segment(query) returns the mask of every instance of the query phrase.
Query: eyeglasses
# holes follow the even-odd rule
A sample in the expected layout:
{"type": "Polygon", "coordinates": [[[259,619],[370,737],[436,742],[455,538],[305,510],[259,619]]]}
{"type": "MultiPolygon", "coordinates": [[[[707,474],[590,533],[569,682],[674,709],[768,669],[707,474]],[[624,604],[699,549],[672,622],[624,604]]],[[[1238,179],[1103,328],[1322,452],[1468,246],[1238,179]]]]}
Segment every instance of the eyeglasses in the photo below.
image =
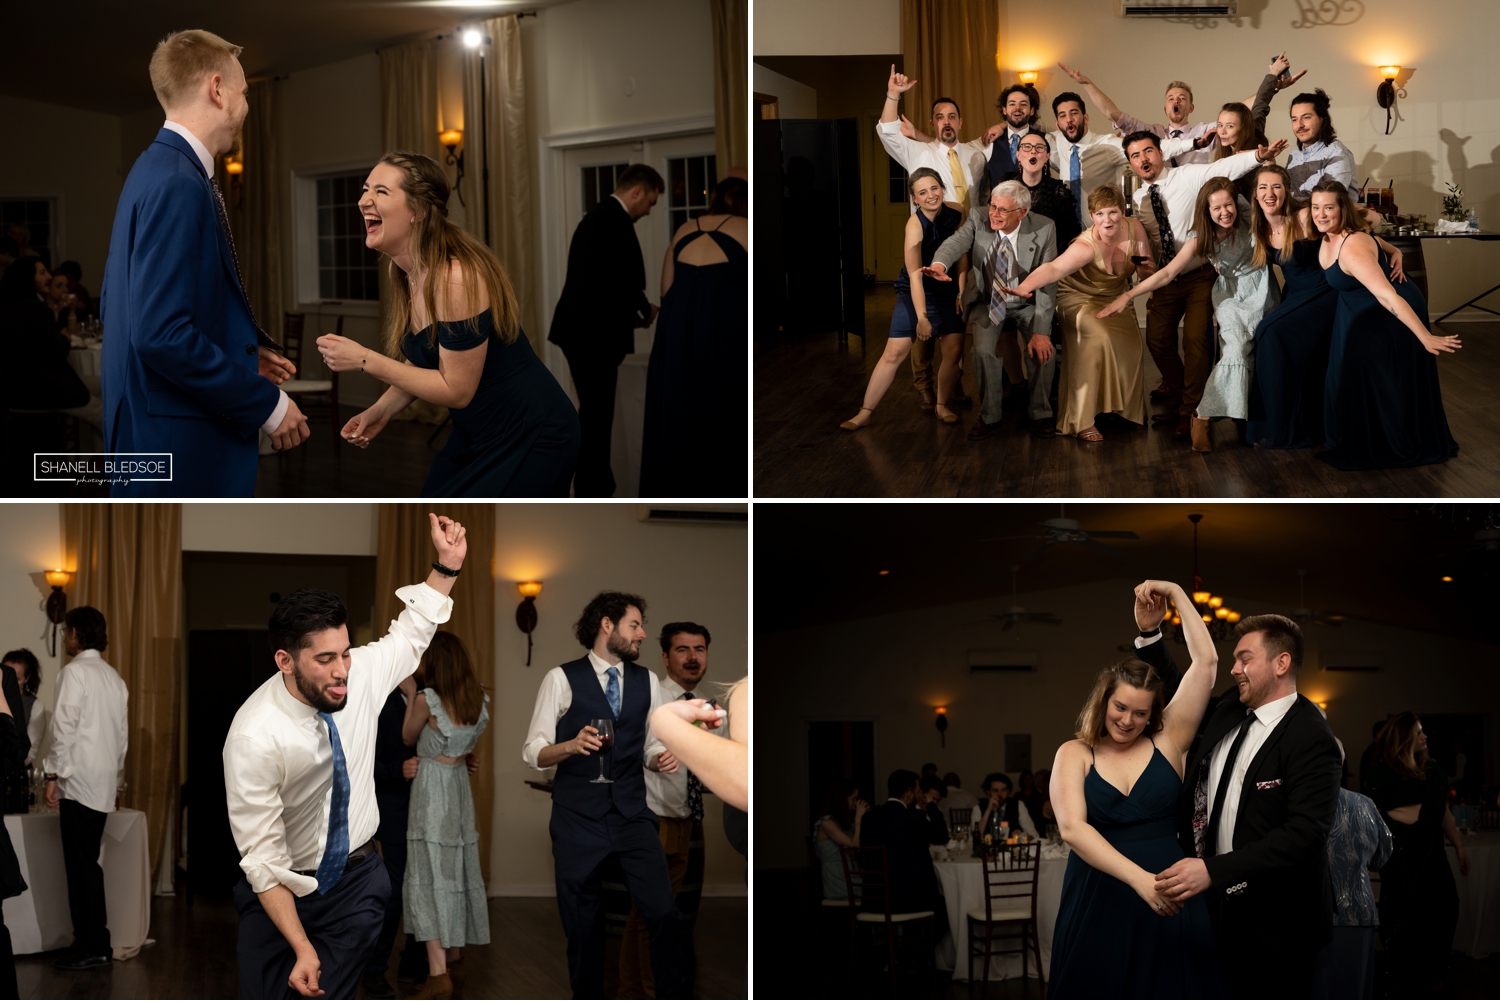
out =
{"type": "Polygon", "coordinates": [[[1018,151],[1046,153],[1049,148],[1045,145],[1027,143],[1018,145],[1018,151]]]}
{"type": "Polygon", "coordinates": [[[993,205],[990,206],[990,211],[994,213],[1007,214],[1024,211],[1024,209],[1018,206],[1009,209],[993,205]]]}

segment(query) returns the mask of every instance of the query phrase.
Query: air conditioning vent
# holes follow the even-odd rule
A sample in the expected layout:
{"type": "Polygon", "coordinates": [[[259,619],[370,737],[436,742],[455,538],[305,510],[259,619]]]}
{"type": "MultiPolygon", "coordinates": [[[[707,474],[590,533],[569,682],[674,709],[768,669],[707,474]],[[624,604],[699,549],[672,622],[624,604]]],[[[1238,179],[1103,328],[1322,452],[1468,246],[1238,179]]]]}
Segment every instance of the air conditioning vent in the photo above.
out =
{"type": "Polygon", "coordinates": [[[638,520],[645,522],[657,522],[711,524],[748,524],[748,513],[743,505],[730,504],[718,505],[691,505],[681,506],[638,504],[636,510],[638,520]]]}
{"type": "Polygon", "coordinates": [[[1120,16],[1127,17],[1237,17],[1237,0],[1225,0],[1219,3],[1204,3],[1199,0],[1119,0],[1120,16]]]}
{"type": "Polygon", "coordinates": [[[966,655],[971,673],[982,672],[1033,672],[1037,670],[1038,654],[1034,651],[1007,650],[969,650],[966,655]]]}
{"type": "Polygon", "coordinates": [[[1325,671],[1362,671],[1369,672],[1381,670],[1383,659],[1381,653],[1369,651],[1323,651],[1320,656],[1321,665],[1325,671]]]}

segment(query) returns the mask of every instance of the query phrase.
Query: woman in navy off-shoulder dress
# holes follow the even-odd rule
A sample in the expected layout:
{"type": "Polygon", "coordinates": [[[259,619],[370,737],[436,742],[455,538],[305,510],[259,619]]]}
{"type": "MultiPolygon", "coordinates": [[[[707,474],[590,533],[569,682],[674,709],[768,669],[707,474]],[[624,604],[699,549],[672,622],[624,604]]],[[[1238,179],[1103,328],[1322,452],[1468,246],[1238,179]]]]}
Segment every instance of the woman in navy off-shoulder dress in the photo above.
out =
{"type": "MultiPolygon", "coordinates": [[[[1156,875],[1185,858],[1177,834],[1178,803],[1183,790],[1182,771],[1191,742],[1208,705],[1217,669],[1217,654],[1206,627],[1197,616],[1185,616],[1182,628],[1193,660],[1169,705],[1163,705],[1165,681],[1154,668],[1132,657],[1102,671],[1079,717],[1078,738],[1063,745],[1057,754],[1050,786],[1059,829],[1071,848],[1053,938],[1048,994],[1054,998],[1207,998],[1223,996],[1212,929],[1204,896],[1193,896],[1179,906],[1155,890],[1156,875]]],[[[1148,580],[1136,588],[1138,622],[1160,621],[1168,598],[1178,608],[1192,606],[1180,585],[1148,580]]]]}
{"type": "Polygon", "coordinates": [[[379,401],[344,425],[343,437],[365,448],[393,417],[419,398],[448,408],[454,425],[421,490],[424,497],[567,497],[581,437],[577,413],[561,386],[536,356],[519,324],[519,307],[512,286],[488,248],[447,220],[448,185],[440,165],[424,155],[399,151],[385,155],[368,176],[359,205],[367,230],[366,245],[388,256],[392,293],[385,331],[387,351],[401,351],[403,362],[353,340],[329,334],[318,339],[318,347],[331,371],[362,371],[390,385],[379,401]]]}

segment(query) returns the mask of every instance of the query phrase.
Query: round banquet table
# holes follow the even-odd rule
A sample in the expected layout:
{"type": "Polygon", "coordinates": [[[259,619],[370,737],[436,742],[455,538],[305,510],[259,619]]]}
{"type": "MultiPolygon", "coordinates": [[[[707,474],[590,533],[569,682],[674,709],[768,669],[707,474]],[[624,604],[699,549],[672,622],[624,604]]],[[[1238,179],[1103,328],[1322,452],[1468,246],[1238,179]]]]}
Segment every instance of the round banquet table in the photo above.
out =
{"type": "Polygon", "coordinates": [[[92,395],[101,396],[102,347],[97,345],[89,347],[73,348],[68,352],[68,362],[88,388],[92,395]]]}
{"type": "MultiPolygon", "coordinates": [[[[935,861],[934,865],[943,892],[949,923],[949,932],[937,943],[935,957],[937,968],[952,971],[954,980],[967,980],[969,973],[967,951],[969,910],[984,907],[984,880],[980,861],[972,857],[955,861],[935,861]]],[[[1046,857],[1056,851],[1044,846],[1044,855],[1039,866],[1037,912],[1043,973],[1049,972],[1053,931],[1059,907],[1063,878],[1067,863],[1066,855],[1046,857]]],[[[994,981],[1021,977],[1021,955],[992,956],[990,963],[990,979],[994,981]]],[[[1027,971],[1034,977],[1035,955],[1029,955],[1027,971]]],[[[976,976],[981,976],[982,960],[975,958],[976,976]]],[[[1001,947],[1013,947],[1014,941],[1001,940],[1001,947]]]]}
{"type": "MultiPolygon", "coordinates": [[[[5,820],[28,890],[19,896],[4,900],[3,911],[15,954],[30,954],[65,948],[73,942],[73,929],[69,909],[58,812],[44,809],[37,812],[5,815],[5,820]]],[[[120,809],[107,816],[101,844],[100,863],[103,868],[108,927],[115,960],[133,958],[147,941],[150,917],[150,867],[146,817],[141,811],[120,809]]]]}
{"type": "Polygon", "coordinates": [[[1500,830],[1486,830],[1463,837],[1470,865],[1469,873],[1465,877],[1459,872],[1456,851],[1449,845],[1446,850],[1458,891],[1459,913],[1454,942],[1454,950],[1476,959],[1483,959],[1500,950],[1500,830]]]}

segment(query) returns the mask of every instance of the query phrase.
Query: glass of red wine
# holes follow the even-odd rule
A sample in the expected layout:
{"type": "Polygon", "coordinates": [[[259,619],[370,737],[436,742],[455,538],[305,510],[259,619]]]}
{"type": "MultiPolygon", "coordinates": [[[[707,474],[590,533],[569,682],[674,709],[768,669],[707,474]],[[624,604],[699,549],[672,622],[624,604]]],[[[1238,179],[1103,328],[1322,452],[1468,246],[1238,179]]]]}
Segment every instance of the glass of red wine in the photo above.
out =
{"type": "Polygon", "coordinates": [[[595,719],[590,721],[589,725],[597,731],[597,736],[601,744],[598,754],[600,755],[600,776],[590,783],[611,783],[615,780],[605,777],[603,755],[613,749],[615,737],[612,719],[595,719]]]}

